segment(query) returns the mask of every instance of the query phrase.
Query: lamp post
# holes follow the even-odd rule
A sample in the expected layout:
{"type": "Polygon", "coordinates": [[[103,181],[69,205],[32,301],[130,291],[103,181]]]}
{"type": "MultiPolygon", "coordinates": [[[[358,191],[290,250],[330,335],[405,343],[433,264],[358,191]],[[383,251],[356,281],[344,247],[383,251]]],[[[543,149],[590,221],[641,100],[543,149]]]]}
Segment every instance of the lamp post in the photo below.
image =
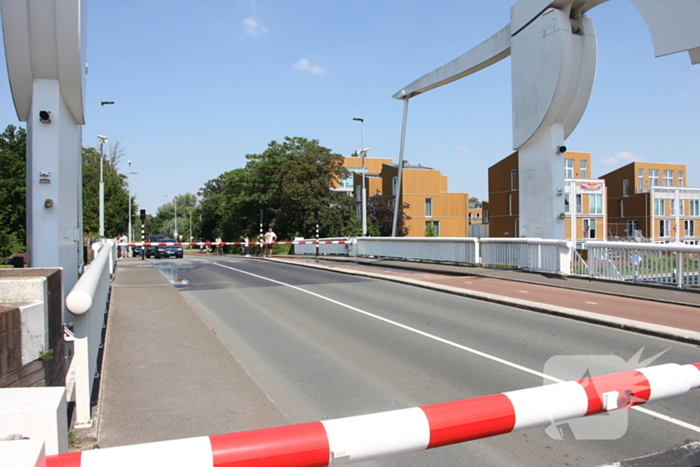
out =
{"type": "Polygon", "coordinates": [[[361,149],[360,153],[362,158],[362,187],[361,191],[362,213],[362,236],[366,238],[367,232],[366,213],[367,209],[366,202],[365,173],[365,159],[368,149],[364,149],[364,118],[353,118],[353,121],[357,121],[361,122],[361,149]]]}
{"type": "MultiPolygon", "coordinates": [[[[132,229],[132,199],[130,187],[130,175],[138,173],[131,171],[131,162],[129,159],[128,164],[129,169],[127,173],[128,197],[128,243],[131,243],[133,238],[132,229]]],[[[131,251],[131,247],[129,247],[129,251],[131,251]]]]}
{"type": "Polygon", "coordinates": [[[187,209],[189,216],[189,222],[190,220],[189,231],[190,243],[194,242],[193,241],[192,228],[192,209],[187,208],[189,209],[187,209]]]}
{"type": "MultiPolygon", "coordinates": [[[[172,196],[173,200],[174,208],[174,236],[178,236],[177,225],[177,205],[175,196],[172,196]]],[[[169,197],[171,196],[167,194],[163,196],[169,197]]],[[[177,237],[176,239],[175,237],[176,242],[178,241],[177,237]]]]}
{"type": "Polygon", "coordinates": [[[108,141],[107,137],[103,136],[104,130],[104,106],[114,104],[114,101],[101,101],[101,120],[100,135],[97,136],[100,141],[100,171],[99,194],[99,233],[100,237],[104,237],[104,181],[103,176],[104,146],[108,141]]]}

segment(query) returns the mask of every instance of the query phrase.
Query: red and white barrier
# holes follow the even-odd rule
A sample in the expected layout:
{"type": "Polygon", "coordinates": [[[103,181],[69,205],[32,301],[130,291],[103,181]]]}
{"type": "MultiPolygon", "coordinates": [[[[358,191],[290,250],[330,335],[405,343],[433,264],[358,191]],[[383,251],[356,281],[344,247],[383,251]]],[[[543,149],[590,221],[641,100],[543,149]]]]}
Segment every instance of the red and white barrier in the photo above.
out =
{"type": "Polygon", "coordinates": [[[71,453],[46,457],[46,467],[151,467],[156,465],[191,467],[295,466],[299,467],[330,466],[449,445],[618,409],[623,409],[648,402],[678,396],[700,387],[700,363],[689,365],[668,364],[631,371],[447,403],[305,424],[194,438],[71,453]]]}
{"type": "MultiPolygon", "coordinates": [[[[121,246],[127,246],[131,247],[138,246],[203,246],[214,246],[221,245],[219,246],[236,245],[245,245],[245,242],[190,242],[192,243],[182,242],[159,243],[151,242],[142,242],[140,243],[133,243],[121,244],[121,246]]],[[[265,245],[275,244],[344,244],[351,243],[348,241],[292,241],[288,242],[279,242],[265,243],[265,245]]],[[[261,243],[249,243],[249,245],[261,245],[261,243]]]]}

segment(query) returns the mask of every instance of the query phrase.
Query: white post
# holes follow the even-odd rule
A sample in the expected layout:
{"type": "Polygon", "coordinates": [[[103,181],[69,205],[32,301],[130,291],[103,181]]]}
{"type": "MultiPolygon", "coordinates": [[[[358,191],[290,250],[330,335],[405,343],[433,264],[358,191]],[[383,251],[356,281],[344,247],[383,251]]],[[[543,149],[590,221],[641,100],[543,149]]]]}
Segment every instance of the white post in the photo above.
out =
{"type": "Polygon", "coordinates": [[[401,189],[403,165],[403,161],[408,112],[409,98],[405,96],[404,101],[404,107],[402,129],[400,147],[397,184],[396,189],[392,229],[392,237],[396,237],[398,218],[398,214],[400,207],[401,189]]]}

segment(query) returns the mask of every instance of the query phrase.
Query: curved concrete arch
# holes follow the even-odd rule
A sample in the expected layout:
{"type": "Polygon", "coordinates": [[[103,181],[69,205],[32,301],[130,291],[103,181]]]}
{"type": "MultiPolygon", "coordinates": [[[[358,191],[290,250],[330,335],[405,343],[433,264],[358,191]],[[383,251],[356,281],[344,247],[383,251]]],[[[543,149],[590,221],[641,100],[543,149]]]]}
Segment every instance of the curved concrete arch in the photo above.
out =
{"type": "Polygon", "coordinates": [[[76,124],[84,124],[85,56],[85,38],[83,33],[85,24],[85,2],[81,0],[54,0],[39,2],[33,2],[29,0],[0,0],[0,6],[8,74],[16,111],[20,121],[26,122],[30,116],[34,79],[58,80],[62,96],[76,124]]]}

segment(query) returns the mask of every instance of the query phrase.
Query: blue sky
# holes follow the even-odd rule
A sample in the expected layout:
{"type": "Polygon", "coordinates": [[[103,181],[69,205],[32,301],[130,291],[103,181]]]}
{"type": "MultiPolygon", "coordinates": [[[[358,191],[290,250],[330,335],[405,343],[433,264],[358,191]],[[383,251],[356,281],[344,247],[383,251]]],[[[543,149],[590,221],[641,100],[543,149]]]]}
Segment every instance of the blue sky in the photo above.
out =
{"type": "MultiPolygon", "coordinates": [[[[132,160],[132,189],[140,206],[152,213],[169,199],[163,196],[197,192],[206,181],[246,163],[245,154],[263,152],[270,141],[294,135],[314,139],[345,157],[360,148],[360,125],[353,117],[365,118],[365,144],[371,157],[398,158],[403,104],[390,97],[408,83],[460,55],[506,25],[513,0],[466,1],[444,0],[262,1],[240,0],[106,0],[88,2],[88,32],[87,121],[83,133],[83,145],[95,145],[100,128],[100,100],[114,100],[115,105],[105,107],[104,133],[125,151],[120,171],[127,172],[127,160],[132,160]]],[[[570,150],[592,152],[594,177],[636,160],[687,164],[689,186],[700,186],[700,67],[692,67],[686,53],[655,59],[650,36],[639,12],[626,0],[612,0],[588,13],[596,25],[599,48],[598,72],[592,97],[583,119],[566,144],[570,150]]],[[[449,176],[449,190],[487,198],[487,168],[512,152],[510,58],[489,69],[411,100],[405,154],[406,160],[432,167],[449,176]]],[[[0,122],[18,125],[5,72],[0,74],[0,122]]]]}

